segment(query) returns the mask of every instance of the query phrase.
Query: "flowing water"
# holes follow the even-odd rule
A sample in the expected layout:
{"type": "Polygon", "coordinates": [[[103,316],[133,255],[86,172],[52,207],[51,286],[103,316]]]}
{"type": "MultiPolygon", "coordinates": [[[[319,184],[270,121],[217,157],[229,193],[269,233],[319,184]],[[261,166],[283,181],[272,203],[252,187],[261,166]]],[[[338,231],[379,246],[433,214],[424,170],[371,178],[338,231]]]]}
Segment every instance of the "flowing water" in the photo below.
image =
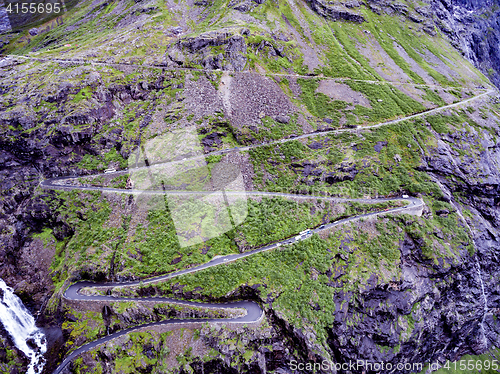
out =
{"type": "Polygon", "coordinates": [[[45,364],[45,359],[43,355],[47,350],[45,334],[35,325],[35,320],[23,304],[21,300],[14,294],[12,288],[8,287],[4,281],[0,278],[0,321],[6,330],[10,335],[16,347],[26,355],[30,361],[27,372],[27,374],[37,374],[41,373],[45,364]]]}
{"type": "Polygon", "coordinates": [[[483,315],[481,321],[480,327],[482,336],[482,343],[485,348],[488,346],[487,341],[484,325],[485,318],[488,312],[487,300],[487,296],[485,292],[485,289],[483,281],[482,276],[481,268],[479,262],[476,257],[476,263],[479,280],[480,285],[483,299],[483,315]]]}
{"type": "MultiPolygon", "coordinates": [[[[478,276],[483,302],[483,312],[480,325],[479,324],[481,335],[481,343],[485,349],[488,347],[488,343],[484,326],[486,315],[489,313],[487,296],[482,276],[481,268],[477,255],[475,261],[476,268],[476,272],[478,276]]],[[[454,204],[449,193],[448,194],[446,189],[440,182],[437,178],[432,178],[439,186],[445,195],[447,195],[450,200],[450,204],[455,208],[456,212],[462,220],[468,229],[471,235],[472,243],[477,252],[474,241],[474,234],[471,228],[458,206],[454,204]]]]}

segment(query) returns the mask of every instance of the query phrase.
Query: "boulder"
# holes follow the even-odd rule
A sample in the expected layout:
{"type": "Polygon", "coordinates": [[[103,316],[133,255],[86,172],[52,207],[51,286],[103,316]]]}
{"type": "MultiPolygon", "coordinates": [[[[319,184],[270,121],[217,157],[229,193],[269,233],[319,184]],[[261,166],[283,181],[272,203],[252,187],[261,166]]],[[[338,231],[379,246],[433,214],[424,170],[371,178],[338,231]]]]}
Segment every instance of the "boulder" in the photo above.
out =
{"type": "Polygon", "coordinates": [[[436,211],[436,214],[441,217],[445,217],[449,215],[450,211],[447,209],[441,209],[436,211]]]}
{"type": "Polygon", "coordinates": [[[290,120],[290,117],[286,115],[277,115],[276,117],[275,115],[275,120],[280,123],[284,124],[288,124],[290,120]]]}

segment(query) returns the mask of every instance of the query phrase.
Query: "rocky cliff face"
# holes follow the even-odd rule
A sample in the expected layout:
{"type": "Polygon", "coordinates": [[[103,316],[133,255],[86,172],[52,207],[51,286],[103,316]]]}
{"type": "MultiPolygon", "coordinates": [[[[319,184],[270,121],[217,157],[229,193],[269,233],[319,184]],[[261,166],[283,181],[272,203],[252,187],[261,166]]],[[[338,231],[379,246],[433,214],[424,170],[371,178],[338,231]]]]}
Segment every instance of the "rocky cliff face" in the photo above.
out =
{"type": "MultiPolygon", "coordinates": [[[[500,254],[500,244],[498,240],[498,210],[495,200],[499,170],[497,164],[498,142],[486,130],[467,135],[459,131],[438,137],[437,147],[430,149],[430,154],[423,157],[422,164],[419,168],[429,173],[443,193],[441,200],[448,201],[461,218],[461,225],[473,235],[473,249],[463,247],[455,259],[448,258],[432,265],[422,254],[422,249],[425,245],[420,237],[409,234],[400,242],[402,278],[400,282],[370,286],[354,298],[336,319],[329,339],[330,345],[340,357],[340,361],[354,360],[361,355],[365,360],[379,362],[437,362],[442,364],[447,360],[456,360],[465,354],[479,354],[499,340],[500,330],[496,320],[500,305],[498,297],[500,290],[497,280],[500,269],[495,264],[500,254]],[[470,144],[481,148],[476,157],[460,157],[456,151],[470,149],[470,144]],[[417,330],[420,338],[403,343],[405,334],[412,335],[417,330]],[[398,347],[397,351],[381,353],[379,346],[394,347],[395,343],[398,347]],[[348,323],[359,312],[362,316],[361,321],[355,324],[348,323]],[[401,315],[412,316],[408,323],[401,323],[401,315]]],[[[477,113],[471,117],[486,128],[493,126],[495,134],[499,130],[496,118],[484,116],[480,118],[477,113]]],[[[426,210],[424,216],[445,216],[450,213],[447,209],[433,212],[426,210]]],[[[427,235],[441,235],[428,231],[427,235]]]]}
{"type": "Polygon", "coordinates": [[[456,47],[463,52],[464,56],[473,62],[477,66],[498,86],[500,85],[500,9],[498,1],[492,0],[487,1],[461,0],[448,1],[444,0],[431,2],[430,7],[432,11],[434,20],[438,28],[447,35],[456,47]]]}

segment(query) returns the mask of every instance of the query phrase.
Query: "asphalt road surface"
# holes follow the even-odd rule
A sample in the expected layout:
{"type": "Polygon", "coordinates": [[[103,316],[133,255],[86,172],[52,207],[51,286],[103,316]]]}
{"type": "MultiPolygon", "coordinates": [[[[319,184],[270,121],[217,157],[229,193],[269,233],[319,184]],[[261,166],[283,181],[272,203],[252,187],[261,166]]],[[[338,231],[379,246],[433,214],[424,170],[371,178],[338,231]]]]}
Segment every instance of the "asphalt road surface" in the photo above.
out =
{"type": "Polygon", "coordinates": [[[396,82],[373,80],[365,80],[345,78],[340,78],[326,77],[314,75],[304,75],[289,73],[261,73],[249,70],[238,71],[234,70],[204,69],[194,68],[170,67],[160,64],[138,64],[122,62],[111,63],[94,59],[92,60],[80,58],[65,58],[43,57],[38,57],[33,54],[28,56],[9,54],[0,54],[0,57],[7,59],[11,58],[13,59],[18,58],[40,62],[52,62],[64,64],[106,66],[118,68],[129,67],[144,69],[161,69],[169,71],[194,71],[206,73],[207,72],[221,72],[231,74],[248,74],[283,77],[290,77],[308,79],[315,79],[319,78],[338,82],[349,81],[377,84],[397,86],[434,87],[443,89],[443,85],[423,84],[418,84],[407,82],[396,82]]]}
{"type": "MultiPolygon", "coordinates": [[[[173,319],[132,327],[106,336],[84,345],[71,352],[56,369],[54,373],[59,374],[66,366],[70,362],[80,354],[88,351],[99,345],[128,333],[153,326],[174,324],[178,325],[203,322],[250,323],[259,321],[263,315],[263,311],[257,303],[250,301],[241,301],[221,304],[184,301],[175,299],[158,297],[136,298],[116,297],[105,295],[85,295],[80,292],[82,288],[98,288],[127,287],[164,281],[186,274],[221,265],[263,252],[275,249],[285,245],[290,245],[303,240],[307,240],[312,234],[321,232],[346,223],[390,213],[403,213],[423,206],[422,200],[412,197],[405,198],[355,199],[320,196],[310,196],[280,193],[252,191],[230,191],[226,194],[286,197],[308,199],[319,199],[337,202],[343,202],[354,201],[364,203],[377,203],[393,201],[402,201],[407,204],[402,207],[398,207],[351,217],[343,219],[315,228],[311,228],[309,233],[300,235],[267,245],[248,252],[217,257],[206,263],[195,267],[151,278],[136,281],[124,282],[95,283],[91,282],[79,282],[72,285],[66,290],[63,296],[69,300],[77,300],[90,302],[95,301],[143,301],[166,302],[196,307],[226,309],[231,308],[239,308],[245,310],[245,315],[237,318],[215,319],[173,319]]],[[[107,188],[59,185],[68,178],[46,179],[41,185],[45,188],[84,189],[120,193],[141,193],[145,191],[107,188]]],[[[190,194],[209,193],[209,192],[175,191],[169,191],[168,193],[190,194]]],[[[149,191],[153,193],[165,194],[165,191],[149,191]]]]}
{"type": "MultiPolygon", "coordinates": [[[[392,201],[404,201],[408,205],[347,218],[315,228],[311,228],[308,234],[300,235],[267,245],[245,253],[235,254],[215,258],[204,264],[191,268],[139,281],[97,284],[90,282],[79,282],[72,285],[65,291],[64,296],[67,300],[96,301],[145,301],[166,302],[206,308],[240,308],[245,311],[245,315],[237,318],[215,319],[174,319],[132,327],[106,336],[82,346],[71,352],[55,370],[55,374],[61,373],[68,363],[80,354],[88,351],[119,336],[141,329],[141,330],[152,326],[173,324],[177,325],[204,322],[213,322],[250,323],[259,321],[263,315],[263,311],[257,303],[250,301],[242,301],[224,304],[191,302],[159,297],[141,298],[117,298],[112,296],[98,295],[86,296],[80,292],[82,288],[126,287],[162,281],[241,259],[258,253],[267,251],[308,239],[311,235],[346,223],[390,213],[402,213],[423,207],[423,202],[415,197],[387,199],[354,199],[266,192],[252,191],[224,191],[228,195],[272,196],[305,199],[319,199],[337,202],[345,202],[352,201],[364,203],[376,203],[392,201]]],[[[289,141],[319,136],[332,133],[355,132],[397,123],[406,120],[434,113],[468,103],[472,101],[496,92],[493,88],[478,95],[462,101],[406,117],[373,125],[350,129],[331,130],[306,134],[291,138],[254,145],[221,150],[194,157],[189,159],[201,158],[210,155],[221,155],[232,152],[240,152],[263,146],[279,144],[289,141]]],[[[180,195],[191,194],[195,195],[214,193],[207,191],[146,191],[131,189],[121,189],[81,185],[72,181],[84,176],[67,177],[48,179],[41,182],[42,188],[69,190],[75,189],[119,193],[138,194],[143,193],[180,195]]],[[[102,174],[114,176],[123,175],[130,171],[126,170],[102,174]]],[[[162,163],[150,166],[154,168],[166,164],[162,163]]],[[[185,161],[173,160],[166,163],[173,163],[185,161]]],[[[60,62],[76,62],[61,59],[60,62]]]]}

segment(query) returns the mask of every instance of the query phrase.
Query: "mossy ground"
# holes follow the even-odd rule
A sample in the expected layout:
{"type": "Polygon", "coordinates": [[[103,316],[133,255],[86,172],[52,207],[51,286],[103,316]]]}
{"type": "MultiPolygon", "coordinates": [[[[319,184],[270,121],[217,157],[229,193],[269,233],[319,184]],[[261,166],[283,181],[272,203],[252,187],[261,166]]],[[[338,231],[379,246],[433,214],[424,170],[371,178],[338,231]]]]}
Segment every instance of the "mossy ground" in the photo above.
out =
{"type": "Polygon", "coordinates": [[[0,337],[0,373],[5,374],[10,374],[13,370],[17,370],[20,372],[27,369],[27,361],[21,356],[23,355],[19,350],[14,347],[10,346],[10,345],[6,338],[0,337]]]}

